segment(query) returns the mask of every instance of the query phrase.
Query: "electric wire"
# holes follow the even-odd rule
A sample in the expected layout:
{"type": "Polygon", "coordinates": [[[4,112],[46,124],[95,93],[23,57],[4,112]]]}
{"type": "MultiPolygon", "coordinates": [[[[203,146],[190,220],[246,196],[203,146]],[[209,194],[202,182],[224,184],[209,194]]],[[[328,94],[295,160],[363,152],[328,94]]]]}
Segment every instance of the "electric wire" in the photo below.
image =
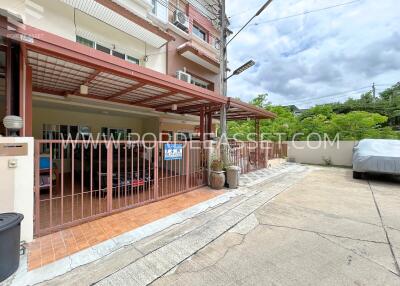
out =
{"type": "MultiPolygon", "coordinates": [[[[269,20],[256,22],[252,24],[247,25],[249,26],[258,26],[258,25],[270,23],[283,20],[306,15],[308,14],[320,12],[331,9],[344,6],[351,5],[358,2],[365,1],[363,0],[354,0],[349,2],[341,3],[336,5],[328,6],[321,8],[313,10],[303,11],[305,12],[290,15],[273,19],[269,20]]],[[[240,25],[239,25],[235,27],[232,27],[232,29],[236,29],[242,26],[240,25]]]]}

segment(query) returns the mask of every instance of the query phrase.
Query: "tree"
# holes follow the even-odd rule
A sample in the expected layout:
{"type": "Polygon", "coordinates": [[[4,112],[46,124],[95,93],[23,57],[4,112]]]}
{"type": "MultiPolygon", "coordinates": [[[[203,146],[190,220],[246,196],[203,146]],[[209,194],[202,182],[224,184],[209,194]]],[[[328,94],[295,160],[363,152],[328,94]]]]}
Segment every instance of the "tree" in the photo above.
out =
{"type": "MultiPolygon", "coordinates": [[[[320,138],[324,138],[324,134],[328,135],[332,140],[338,133],[341,140],[359,140],[365,138],[395,138],[400,139],[400,132],[395,129],[400,130],[400,83],[382,92],[378,98],[374,99],[371,92],[363,93],[360,99],[350,99],[343,103],[339,103],[319,105],[313,107],[306,111],[299,117],[295,116],[289,107],[279,106],[274,106],[268,102],[268,94],[260,94],[249,103],[277,114],[277,118],[273,120],[260,120],[260,130],[263,135],[262,139],[275,141],[280,140],[292,140],[296,133],[302,133],[302,136],[296,136],[296,140],[317,140],[320,138]]],[[[237,139],[244,140],[255,139],[255,125],[253,119],[249,121],[228,122],[228,135],[233,137],[235,134],[237,139]]]]}
{"type": "Polygon", "coordinates": [[[332,123],[333,129],[335,133],[339,133],[341,140],[360,140],[366,138],[385,138],[395,136],[394,132],[389,134],[388,129],[380,129],[381,125],[386,122],[388,118],[379,114],[375,113],[370,113],[363,111],[354,111],[347,114],[343,114],[335,115],[332,119],[332,123]]]}

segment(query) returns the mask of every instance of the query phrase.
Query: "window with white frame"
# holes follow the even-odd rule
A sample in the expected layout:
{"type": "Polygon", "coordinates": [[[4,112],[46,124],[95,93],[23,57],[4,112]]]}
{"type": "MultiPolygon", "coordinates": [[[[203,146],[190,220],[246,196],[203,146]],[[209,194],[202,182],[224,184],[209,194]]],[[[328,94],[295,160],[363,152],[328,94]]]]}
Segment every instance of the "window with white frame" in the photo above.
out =
{"type": "Polygon", "coordinates": [[[165,22],[168,22],[168,9],[169,1],[167,0],[152,0],[153,10],[152,8],[152,13],[160,19],[165,22]]]}
{"type": "Polygon", "coordinates": [[[76,38],[76,42],[92,48],[94,48],[105,53],[112,55],[116,57],[127,61],[138,65],[140,64],[140,60],[137,58],[119,51],[110,49],[104,45],[77,35],[76,38]]]}
{"type": "Polygon", "coordinates": [[[192,75],[191,78],[191,83],[195,85],[203,88],[208,89],[210,85],[211,84],[207,82],[198,78],[197,78],[192,75]]]}

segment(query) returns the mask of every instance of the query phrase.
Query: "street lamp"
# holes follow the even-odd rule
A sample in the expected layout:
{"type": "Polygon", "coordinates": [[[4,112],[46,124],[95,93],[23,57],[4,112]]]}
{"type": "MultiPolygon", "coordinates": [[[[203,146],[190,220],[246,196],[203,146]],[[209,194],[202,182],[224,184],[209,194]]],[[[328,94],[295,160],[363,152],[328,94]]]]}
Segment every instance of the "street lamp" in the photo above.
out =
{"type": "Polygon", "coordinates": [[[251,60],[247,62],[235,70],[230,76],[225,79],[225,81],[226,81],[233,76],[238,75],[250,68],[256,64],[254,60],[251,60]]]}
{"type": "MultiPolygon", "coordinates": [[[[218,0],[220,10],[221,36],[220,61],[221,77],[221,83],[220,87],[221,91],[221,95],[225,97],[227,96],[227,79],[231,77],[227,77],[227,47],[230,42],[235,39],[238,34],[244,29],[245,29],[252,20],[258,16],[270,5],[273,0],[267,0],[266,2],[248,22],[227,42],[228,32],[228,21],[225,13],[226,9],[225,4],[226,0],[218,0]]],[[[221,137],[222,141],[226,141],[227,130],[226,119],[227,108],[226,104],[221,105],[220,118],[221,137]]],[[[250,61],[235,71],[233,75],[239,74],[255,64],[254,60],[251,64],[250,61]]],[[[222,147],[221,149],[221,153],[223,161],[226,162],[226,155],[222,147]]]]}

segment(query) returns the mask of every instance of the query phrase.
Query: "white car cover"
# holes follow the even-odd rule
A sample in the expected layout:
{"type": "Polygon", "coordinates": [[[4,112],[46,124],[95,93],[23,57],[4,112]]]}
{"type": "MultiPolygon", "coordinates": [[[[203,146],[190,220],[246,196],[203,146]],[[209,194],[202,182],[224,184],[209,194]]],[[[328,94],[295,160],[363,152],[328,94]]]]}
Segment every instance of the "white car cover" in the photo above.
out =
{"type": "Polygon", "coordinates": [[[400,140],[367,139],[365,139],[360,141],[356,147],[354,147],[353,158],[353,170],[357,172],[365,172],[382,173],[400,175],[400,140]]]}

